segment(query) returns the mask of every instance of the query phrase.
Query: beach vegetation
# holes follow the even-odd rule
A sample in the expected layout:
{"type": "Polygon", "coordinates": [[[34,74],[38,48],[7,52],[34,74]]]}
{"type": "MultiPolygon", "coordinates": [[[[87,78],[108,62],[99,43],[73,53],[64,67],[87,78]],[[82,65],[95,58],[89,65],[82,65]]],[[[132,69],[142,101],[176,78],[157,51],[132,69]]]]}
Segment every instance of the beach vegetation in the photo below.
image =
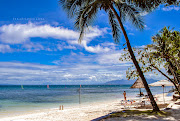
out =
{"type": "MultiPolygon", "coordinates": [[[[180,92],[179,86],[178,86],[180,83],[180,32],[172,29],[169,28],[171,27],[164,27],[163,29],[158,32],[160,33],[158,33],[152,37],[152,39],[153,43],[143,47],[144,48],[134,48],[134,50],[137,55],[138,59],[137,59],[139,63],[141,66],[143,73],[152,72],[157,75],[159,74],[163,75],[166,79],[173,83],[177,91],[180,92]],[[162,71],[165,70],[166,72],[162,71]]],[[[127,70],[126,74],[128,74],[125,76],[129,79],[134,79],[138,77],[139,77],[138,72],[135,70],[133,65],[127,70]]],[[[125,61],[130,61],[130,56],[127,50],[125,50],[125,53],[121,56],[120,60],[122,61],[127,60],[125,61]]]]}
{"type": "Polygon", "coordinates": [[[162,2],[164,2],[166,6],[175,5],[179,5],[180,1],[178,0],[165,0],[162,2]]]}
{"type": "Polygon", "coordinates": [[[140,116],[145,116],[143,117],[147,116],[151,116],[166,117],[171,115],[171,113],[169,112],[161,111],[155,112],[151,110],[142,110],[144,111],[136,110],[124,110],[122,111],[116,112],[111,114],[107,117],[105,118],[112,118],[121,117],[125,117],[140,116]]]}
{"type": "Polygon", "coordinates": [[[128,20],[137,28],[141,30],[144,28],[144,23],[142,19],[142,17],[140,13],[145,12],[150,12],[154,9],[158,7],[163,1],[159,0],[158,1],[154,0],[59,0],[60,3],[67,12],[70,18],[74,18],[75,20],[75,28],[80,31],[79,42],[81,43],[82,40],[84,35],[87,30],[88,26],[93,23],[93,22],[97,16],[98,11],[103,10],[106,12],[109,18],[109,23],[112,29],[112,33],[115,43],[119,44],[120,37],[120,33],[122,32],[124,36],[126,41],[125,45],[127,46],[128,50],[128,51],[140,77],[141,77],[143,83],[151,102],[154,111],[159,111],[159,109],[156,103],[149,87],[142,71],[135,56],[133,51],[126,31],[123,23],[128,20]]]}

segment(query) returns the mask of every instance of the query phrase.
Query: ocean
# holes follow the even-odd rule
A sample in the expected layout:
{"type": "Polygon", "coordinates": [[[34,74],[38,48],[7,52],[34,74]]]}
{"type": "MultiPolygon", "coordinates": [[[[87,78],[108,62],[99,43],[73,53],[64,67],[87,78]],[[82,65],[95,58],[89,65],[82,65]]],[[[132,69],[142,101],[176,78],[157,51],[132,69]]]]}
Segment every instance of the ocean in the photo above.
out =
{"type": "MultiPolygon", "coordinates": [[[[21,85],[0,85],[0,116],[6,115],[8,113],[17,112],[30,111],[44,109],[54,108],[58,108],[60,104],[66,107],[70,107],[75,105],[79,105],[79,90],[80,86],[78,85],[49,85],[49,88],[47,88],[47,85],[24,85],[22,90],[21,85]]],[[[81,88],[80,103],[82,104],[86,104],[90,103],[97,102],[112,100],[122,100],[123,98],[123,92],[126,91],[127,95],[127,99],[136,97],[139,93],[139,89],[130,89],[130,85],[82,85],[81,88]]],[[[162,93],[162,87],[151,87],[151,92],[152,90],[153,95],[162,93]]],[[[170,90],[173,87],[166,87],[166,91],[170,90]]],[[[145,89],[142,89],[142,91],[145,95],[146,93],[145,89]]]]}

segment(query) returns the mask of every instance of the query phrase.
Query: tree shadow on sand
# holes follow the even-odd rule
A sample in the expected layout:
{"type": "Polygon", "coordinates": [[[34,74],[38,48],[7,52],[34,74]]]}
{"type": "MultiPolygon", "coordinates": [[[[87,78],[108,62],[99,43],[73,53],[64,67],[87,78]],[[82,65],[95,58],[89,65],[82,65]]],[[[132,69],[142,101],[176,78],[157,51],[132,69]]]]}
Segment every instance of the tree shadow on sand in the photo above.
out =
{"type": "Polygon", "coordinates": [[[152,110],[146,110],[142,111],[138,110],[125,110],[117,112],[113,112],[107,115],[91,120],[92,121],[122,121],[120,120],[127,121],[131,120],[135,121],[142,120],[147,121],[147,120],[151,121],[149,120],[157,121],[155,120],[159,121],[159,120],[163,121],[176,120],[178,121],[179,119],[180,110],[173,109],[169,109],[171,110],[167,110],[158,112],[152,112],[152,110]]]}

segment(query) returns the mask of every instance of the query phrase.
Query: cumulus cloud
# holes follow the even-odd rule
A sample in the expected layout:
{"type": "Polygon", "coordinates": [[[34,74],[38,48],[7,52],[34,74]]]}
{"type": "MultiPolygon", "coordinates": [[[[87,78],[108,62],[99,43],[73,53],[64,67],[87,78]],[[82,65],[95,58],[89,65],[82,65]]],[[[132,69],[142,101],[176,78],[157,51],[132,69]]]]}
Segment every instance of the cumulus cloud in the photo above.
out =
{"type": "Polygon", "coordinates": [[[64,43],[60,43],[62,44],[57,44],[57,49],[61,51],[61,50],[66,49],[76,50],[77,49],[76,46],[71,45],[67,45],[64,43]]]}
{"type": "Polygon", "coordinates": [[[44,49],[45,47],[39,43],[40,44],[34,44],[31,42],[31,38],[37,38],[35,37],[43,38],[48,39],[46,38],[51,38],[61,40],[67,43],[64,47],[57,45],[57,49],[56,50],[70,49],[74,49],[75,51],[76,47],[74,46],[80,46],[84,48],[86,50],[93,53],[106,52],[110,50],[108,47],[102,47],[99,45],[92,46],[88,45],[94,38],[98,37],[103,36],[103,34],[107,33],[107,28],[103,28],[99,29],[97,26],[93,27],[90,27],[86,29],[85,35],[81,45],[77,41],[79,37],[79,32],[69,29],[62,27],[55,27],[47,24],[43,25],[40,25],[36,24],[29,22],[31,23],[25,24],[16,24],[4,25],[0,27],[0,40],[2,43],[9,44],[23,44],[22,48],[24,48],[28,51],[37,51],[41,50],[52,51],[52,49],[48,48],[49,49],[44,49]]]}
{"type": "Polygon", "coordinates": [[[162,10],[165,11],[170,11],[174,10],[179,11],[180,9],[180,7],[178,6],[170,6],[166,7],[163,7],[162,10]]]}
{"type": "Polygon", "coordinates": [[[3,67],[5,67],[12,68],[10,67],[15,68],[25,68],[40,69],[54,69],[58,67],[56,66],[54,66],[50,65],[52,66],[46,65],[37,64],[27,63],[13,62],[0,62],[0,66],[3,67]]]}
{"type": "Polygon", "coordinates": [[[73,84],[77,84],[79,83],[83,84],[87,84],[87,82],[92,83],[101,83],[115,79],[122,79],[124,74],[120,71],[116,71],[118,70],[110,66],[105,67],[107,66],[92,64],[88,64],[84,65],[84,63],[80,64],[71,64],[71,66],[64,66],[60,65],[52,66],[38,64],[14,62],[0,62],[0,66],[1,70],[0,71],[1,75],[0,76],[1,81],[0,79],[1,84],[29,84],[39,84],[48,83],[49,81],[53,81],[50,83],[55,84],[69,84],[69,83],[73,84]]]}
{"type": "Polygon", "coordinates": [[[101,47],[100,45],[94,46],[87,46],[86,42],[83,43],[85,49],[90,52],[97,53],[103,52],[107,52],[111,50],[110,48],[106,47],[101,47]]]}
{"type": "Polygon", "coordinates": [[[0,52],[3,53],[7,52],[11,52],[12,50],[10,46],[5,44],[0,44],[0,52]]]}
{"type": "MultiPolygon", "coordinates": [[[[26,43],[22,45],[23,46],[21,47],[26,49],[26,51],[30,52],[34,52],[42,50],[45,50],[44,46],[39,43],[35,43],[29,42],[30,43],[26,43]]],[[[48,51],[50,51],[49,49],[48,51]]]]}
{"type": "Polygon", "coordinates": [[[37,37],[46,38],[50,37],[56,39],[73,39],[78,38],[79,35],[78,32],[76,32],[72,30],[66,29],[62,27],[53,27],[49,25],[38,25],[31,23],[27,23],[29,24],[16,24],[4,25],[1,27],[0,28],[1,35],[0,36],[0,40],[5,43],[13,44],[17,44],[22,43],[29,40],[30,38],[37,37]]]}
{"type": "Polygon", "coordinates": [[[126,73],[127,68],[129,65],[122,63],[118,61],[119,57],[119,52],[115,53],[109,53],[111,52],[105,53],[101,53],[90,55],[83,54],[81,51],[78,55],[78,53],[75,53],[71,52],[71,55],[65,55],[58,60],[54,61],[54,65],[46,65],[30,63],[12,62],[0,62],[0,66],[1,70],[0,71],[1,75],[0,76],[1,81],[0,82],[5,84],[6,83],[10,84],[18,82],[20,83],[27,84],[40,84],[49,83],[49,81],[54,80],[50,83],[55,84],[80,84],[78,83],[85,84],[91,83],[97,84],[104,83],[108,81],[121,79],[125,79],[126,73]],[[21,80],[20,82],[18,81],[21,80]]]}
{"type": "MultiPolygon", "coordinates": [[[[118,50],[120,51],[116,51],[104,53],[99,53],[91,55],[87,55],[82,53],[83,52],[77,53],[71,52],[71,55],[65,55],[58,60],[52,62],[56,65],[45,65],[32,63],[10,62],[0,62],[0,74],[1,72],[0,79],[0,83],[3,84],[15,84],[13,83],[20,84],[45,84],[49,83],[54,84],[98,84],[108,82],[106,81],[117,80],[126,79],[126,71],[128,67],[132,66],[132,62],[125,61],[123,62],[119,61],[119,58],[123,52],[123,50],[118,50]]],[[[145,77],[150,78],[162,79],[164,78],[160,75],[157,76],[151,73],[147,73],[145,77]]]]}

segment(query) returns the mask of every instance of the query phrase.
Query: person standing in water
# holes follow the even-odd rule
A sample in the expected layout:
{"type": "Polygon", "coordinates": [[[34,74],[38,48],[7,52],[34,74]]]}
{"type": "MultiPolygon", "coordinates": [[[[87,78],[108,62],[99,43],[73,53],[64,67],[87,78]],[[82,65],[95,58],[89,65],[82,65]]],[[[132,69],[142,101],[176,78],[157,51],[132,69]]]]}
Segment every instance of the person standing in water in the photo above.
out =
{"type": "Polygon", "coordinates": [[[126,92],[124,90],[123,96],[124,94],[124,98],[126,101],[126,92]]]}

